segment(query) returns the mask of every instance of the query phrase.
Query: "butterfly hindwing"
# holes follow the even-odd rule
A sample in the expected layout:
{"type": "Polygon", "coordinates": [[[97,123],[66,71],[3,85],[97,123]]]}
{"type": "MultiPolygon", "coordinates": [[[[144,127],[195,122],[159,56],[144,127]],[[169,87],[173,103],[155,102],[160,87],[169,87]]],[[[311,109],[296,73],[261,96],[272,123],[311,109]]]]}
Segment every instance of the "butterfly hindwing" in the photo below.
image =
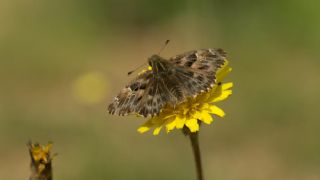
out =
{"type": "Polygon", "coordinates": [[[215,77],[213,73],[207,72],[203,72],[195,69],[187,68],[175,68],[177,69],[175,74],[173,78],[177,79],[177,83],[181,89],[181,90],[184,94],[184,97],[193,97],[199,94],[200,93],[208,90],[214,85],[215,81],[215,77]]]}

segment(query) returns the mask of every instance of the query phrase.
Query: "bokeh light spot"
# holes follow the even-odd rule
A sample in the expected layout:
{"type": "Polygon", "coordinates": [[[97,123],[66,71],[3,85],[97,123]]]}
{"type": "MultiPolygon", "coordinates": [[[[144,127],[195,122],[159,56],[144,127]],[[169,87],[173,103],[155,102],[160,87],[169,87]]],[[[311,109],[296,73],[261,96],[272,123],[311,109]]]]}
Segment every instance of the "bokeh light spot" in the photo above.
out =
{"type": "Polygon", "coordinates": [[[108,85],[107,80],[102,73],[98,72],[92,72],[81,75],[75,81],[73,85],[73,94],[75,98],[79,103],[87,105],[92,105],[100,102],[104,100],[107,94],[108,85]]]}

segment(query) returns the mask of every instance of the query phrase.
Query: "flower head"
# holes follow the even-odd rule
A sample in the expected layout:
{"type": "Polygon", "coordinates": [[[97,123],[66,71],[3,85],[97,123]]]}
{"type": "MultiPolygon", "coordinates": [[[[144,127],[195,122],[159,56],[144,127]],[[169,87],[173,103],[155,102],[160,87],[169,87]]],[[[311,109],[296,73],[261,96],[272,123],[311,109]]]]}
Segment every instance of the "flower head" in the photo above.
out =
{"type": "Polygon", "coordinates": [[[28,144],[30,156],[31,158],[31,167],[32,173],[30,179],[35,179],[39,178],[50,177],[52,176],[51,167],[51,162],[53,157],[52,156],[51,158],[50,151],[52,147],[52,143],[49,142],[47,145],[41,145],[37,143],[34,144],[30,142],[28,144]]]}
{"type": "Polygon", "coordinates": [[[231,72],[232,68],[228,66],[228,60],[217,72],[216,79],[217,77],[217,84],[215,85],[207,92],[200,94],[194,98],[192,97],[189,98],[184,102],[174,107],[170,105],[163,107],[159,115],[151,118],[139,128],[138,127],[138,132],[143,133],[149,130],[154,127],[153,134],[158,135],[161,129],[165,127],[166,131],[169,132],[174,129],[181,129],[187,127],[191,132],[195,132],[199,131],[201,122],[206,124],[210,124],[214,121],[212,115],[220,117],[224,117],[225,115],[224,111],[215,105],[215,103],[226,99],[232,94],[232,89],[233,83],[222,83],[223,78],[230,72],[231,72]]]}

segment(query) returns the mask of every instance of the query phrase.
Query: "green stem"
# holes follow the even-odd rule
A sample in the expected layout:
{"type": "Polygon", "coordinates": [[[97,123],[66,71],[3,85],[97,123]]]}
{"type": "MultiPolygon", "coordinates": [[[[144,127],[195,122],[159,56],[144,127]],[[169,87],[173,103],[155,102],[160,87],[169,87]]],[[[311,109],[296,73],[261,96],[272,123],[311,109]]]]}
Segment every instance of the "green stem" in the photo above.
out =
{"type": "Polygon", "coordinates": [[[199,148],[198,132],[193,133],[191,132],[188,133],[190,139],[193,151],[195,161],[196,165],[197,176],[197,180],[204,180],[203,175],[201,160],[200,147],[199,148]]]}

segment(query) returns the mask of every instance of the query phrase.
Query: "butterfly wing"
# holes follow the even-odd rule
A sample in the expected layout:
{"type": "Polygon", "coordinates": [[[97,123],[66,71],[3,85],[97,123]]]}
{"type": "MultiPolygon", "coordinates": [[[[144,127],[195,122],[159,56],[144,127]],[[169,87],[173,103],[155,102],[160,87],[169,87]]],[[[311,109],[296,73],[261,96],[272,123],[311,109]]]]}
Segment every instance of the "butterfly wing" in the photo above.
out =
{"type": "Polygon", "coordinates": [[[180,80],[182,81],[188,77],[187,79],[191,78],[190,74],[181,75],[179,82],[168,74],[164,73],[159,74],[155,74],[151,71],[147,71],[136,78],[132,81],[124,88],[120,92],[114,99],[112,103],[109,105],[108,110],[110,114],[122,115],[126,115],[132,113],[136,113],[141,115],[145,117],[149,116],[153,116],[157,115],[165,104],[171,104],[175,105],[181,100],[183,96],[180,89],[181,87],[180,80]]]}
{"type": "Polygon", "coordinates": [[[170,105],[174,106],[185,101],[189,97],[195,96],[200,93],[209,90],[214,83],[214,75],[210,73],[202,73],[194,71],[189,70],[181,67],[171,67],[164,73],[157,74],[153,74],[148,83],[145,89],[140,97],[139,101],[132,101],[137,103],[133,104],[134,107],[131,112],[135,112],[145,117],[150,116],[154,116],[158,114],[162,108],[166,105],[170,105]]]}
{"type": "Polygon", "coordinates": [[[215,81],[215,74],[211,72],[207,72],[201,71],[195,69],[176,66],[175,69],[174,73],[171,74],[173,75],[169,75],[165,78],[170,82],[173,82],[174,86],[173,90],[180,92],[180,99],[178,100],[184,100],[189,97],[194,97],[198,95],[200,93],[207,91],[214,85],[215,81]]]}
{"type": "Polygon", "coordinates": [[[163,67],[167,67],[161,72],[154,73],[153,71],[148,71],[140,75],[132,81],[124,88],[120,92],[115,98],[113,102],[110,104],[108,109],[111,114],[124,115],[132,113],[136,113],[146,117],[150,115],[153,116],[158,115],[162,107],[168,104],[174,106],[181,103],[189,97],[193,97],[204,91],[208,91],[215,83],[215,76],[216,70],[224,64],[225,60],[225,54],[222,50],[216,49],[203,49],[201,50],[193,51],[173,57],[168,61],[161,61],[163,67]]]}
{"type": "Polygon", "coordinates": [[[200,93],[209,90],[213,85],[217,83],[216,80],[216,72],[226,61],[226,53],[221,49],[199,49],[201,50],[196,50],[172,57],[168,60],[176,66],[177,72],[175,76],[172,76],[180,82],[181,86],[184,90],[185,96],[195,96],[200,93]]]}
{"type": "Polygon", "coordinates": [[[152,77],[152,71],[148,71],[141,74],[136,78],[133,80],[126,86],[122,89],[118,95],[114,98],[113,102],[109,105],[108,110],[110,114],[125,115],[126,115],[135,111],[136,106],[140,103],[144,95],[147,88],[151,85],[152,77]]]}
{"type": "Polygon", "coordinates": [[[207,73],[202,73],[171,65],[167,72],[163,73],[155,74],[150,71],[145,72],[132,81],[124,88],[120,92],[114,99],[108,108],[110,114],[125,115],[132,113],[136,113],[145,117],[150,116],[154,116],[158,114],[164,105],[169,104],[174,106],[184,101],[187,97],[194,96],[203,91],[208,90],[213,83],[214,77],[207,73]]]}
{"type": "Polygon", "coordinates": [[[208,48],[210,49],[203,49],[191,51],[180,55],[175,56],[171,58],[170,59],[171,62],[179,66],[181,66],[187,68],[196,69],[205,72],[211,72],[216,73],[217,69],[218,69],[225,63],[226,59],[226,53],[224,50],[220,49],[214,49],[208,48]]]}
{"type": "Polygon", "coordinates": [[[146,90],[140,101],[134,110],[137,113],[145,117],[150,116],[154,116],[158,114],[164,105],[169,104],[175,104],[179,101],[179,97],[178,92],[174,91],[172,88],[172,83],[174,83],[167,80],[164,76],[156,74],[153,74],[153,76],[150,80],[146,90]]]}

